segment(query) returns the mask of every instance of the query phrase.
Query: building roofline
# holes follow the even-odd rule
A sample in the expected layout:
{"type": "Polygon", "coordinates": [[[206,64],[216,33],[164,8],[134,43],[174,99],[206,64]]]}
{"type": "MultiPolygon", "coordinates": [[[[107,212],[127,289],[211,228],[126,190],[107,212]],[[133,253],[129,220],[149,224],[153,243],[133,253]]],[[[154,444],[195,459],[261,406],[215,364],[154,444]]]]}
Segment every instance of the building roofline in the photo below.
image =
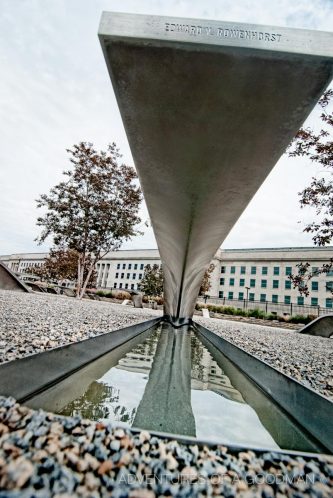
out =
{"type": "Polygon", "coordinates": [[[281,251],[311,251],[316,250],[323,251],[332,250],[333,252],[333,246],[318,247],[316,246],[309,246],[305,247],[301,246],[294,246],[293,247],[289,247],[267,248],[248,248],[228,249],[224,249],[220,248],[221,252],[241,252],[274,251],[274,252],[281,251]]]}
{"type": "MultiPolygon", "coordinates": [[[[243,248],[227,249],[219,248],[217,252],[224,253],[236,253],[269,252],[277,252],[314,251],[324,252],[329,251],[333,251],[333,246],[323,246],[325,247],[309,246],[305,247],[301,246],[292,246],[292,247],[258,248],[243,248]]],[[[43,256],[49,254],[46,250],[42,252],[14,253],[10,254],[0,255],[0,259],[9,258],[19,257],[38,256],[43,256]]],[[[105,256],[119,254],[126,252],[155,252],[159,253],[159,250],[156,248],[140,249],[136,248],[137,249],[122,249],[114,251],[111,251],[105,256]]]]}

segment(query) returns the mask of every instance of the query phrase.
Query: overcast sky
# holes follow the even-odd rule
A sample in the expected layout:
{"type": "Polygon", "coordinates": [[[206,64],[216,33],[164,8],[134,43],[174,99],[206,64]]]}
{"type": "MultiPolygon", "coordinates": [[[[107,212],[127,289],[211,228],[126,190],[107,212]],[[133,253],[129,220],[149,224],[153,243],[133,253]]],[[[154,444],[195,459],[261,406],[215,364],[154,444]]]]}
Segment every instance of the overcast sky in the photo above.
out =
{"type": "MultiPolygon", "coordinates": [[[[97,36],[100,15],[103,10],[150,14],[170,15],[324,30],[333,30],[333,2],[326,0],[236,0],[162,0],[0,0],[0,59],[2,68],[0,82],[0,166],[0,254],[45,250],[48,246],[38,247],[33,239],[37,236],[35,199],[60,181],[64,169],[69,168],[65,149],[80,141],[91,141],[99,148],[105,148],[109,142],[115,141],[120,148],[125,162],[133,164],[127,141],[97,36]]],[[[313,213],[299,209],[297,193],[307,185],[313,175],[321,173],[319,168],[302,159],[290,159],[283,155],[223,244],[224,248],[311,246],[311,237],[301,232],[305,221],[310,220],[313,213]]],[[[125,244],[123,248],[148,248],[157,247],[151,228],[142,235],[125,244]]],[[[147,211],[142,208],[142,218],[147,220],[147,211]]]]}

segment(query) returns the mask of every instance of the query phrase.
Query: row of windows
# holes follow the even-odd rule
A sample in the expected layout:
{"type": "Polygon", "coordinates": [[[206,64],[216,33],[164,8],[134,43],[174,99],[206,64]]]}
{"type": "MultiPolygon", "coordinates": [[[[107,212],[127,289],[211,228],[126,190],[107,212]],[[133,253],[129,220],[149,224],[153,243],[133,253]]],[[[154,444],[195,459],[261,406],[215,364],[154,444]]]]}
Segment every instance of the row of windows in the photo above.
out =
{"type": "MultiPolygon", "coordinates": [[[[124,285],[121,281],[117,287],[117,283],[115,281],[113,288],[114,286],[114,289],[120,288],[118,289],[128,289],[135,290],[135,284],[131,284],[125,283],[124,285]]],[[[140,288],[139,287],[139,284],[136,284],[136,289],[140,288]]]]}
{"type": "MultiPolygon", "coordinates": [[[[319,291],[319,285],[318,281],[311,281],[311,291],[319,291]]],[[[292,289],[292,282],[289,280],[284,280],[284,289],[292,289]]],[[[326,291],[333,291],[333,281],[330,281],[325,284],[326,291]]],[[[280,280],[272,280],[272,289],[278,289],[280,285],[280,280]]],[[[261,288],[267,288],[267,280],[263,278],[260,282],[261,288]]],[[[251,288],[256,286],[256,279],[250,279],[249,283],[249,287],[251,288]]],[[[245,287],[245,278],[240,278],[239,281],[239,287],[245,287]]],[[[229,286],[235,286],[235,278],[229,278],[229,286]]],[[[221,276],[220,281],[220,285],[223,286],[225,285],[225,278],[221,276]]]]}
{"type": "Polygon", "coordinates": [[[117,269],[125,269],[127,268],[129,270],[133,268],[135,270],[139,269],[142,270],[144,269],[144,265],[142,262],[140,265],[137,263],[131,264],[133,263],[127,263],[129,264],[123,263],[124,264],[118,263],[117,265],[117,269]]]}
{"type": "Polygon", "coordinates": [[[21,267],[27,268],[28,266],[29,268],[32,267],[40,266],[44,263],[42,262],[23,262],[22,264],[21,262],[21,267]]]}
{"type": "MultiPolygon", "coordinates": [[[[268,275],[268,267],[266,266],[262,266],[261,269],[261,274],[264,275],[268,275]]],[[[276,275],[280,275],[280,267],[276,266],[277,267],[273,267],[273,274],[276,275]]],[[[253,275],[257,274],[257,267],[255,266],[251,266],[250,269],[250,273],[253,275]]],[[[240,266],[240,274],[246,274],[247,272],[247,267],[245,266],[240,266]]],[[[289,276],[292,272],[292,267],[286,267],[285,270],[285,274],[289,276]]],[[[235,275],[237,266],[230,266],[230,273],[235,275]]],[[[221,266],[221,273],[227,273],[227,267],[225,266],[221,266]]]]}
{"type": "MultiPolygon", "coordinates": [[[[250,266],[250,275],[257,275],[257,266],[250,266]]],[[[261,266],[261,275],[268,275],[268,266],[261,266]]],[[[281,270],[279,266],[273,266],[273,275],[280,275],[280,270],[281,270]]],[[[285,275],[287,276],[292,274],[292,267],[288,265],[285,269],[285,275]]],[[[240,266],[240,274],[247,274],[247,266],[240,266]]],[[[236,266],[230,266],[230,274],[236,274],[236,266]]],[[[314,276],[318,273],[318,267],[312,267],[311,271],[314,276]]],[[[224,266],[221,266],[221,273],[226,274],[228,267],[224,266]]],[[[333,270],[326,273],[327,276],[333,276],[333,270]]],[[[259,267],[258,272],[259,274],[259,267]]]]}
{"type": "MultiPolygon", "coordinates": [[[[229,291],[224,297],[224,291],[219,291],[219,298],[223,298],[225,297],[229,299],[233,299],[244,300],[244,292],[239,292],[238,297],[234,296],[234,291],[229,291]]],[[[333,308],[333,298],[327,298],[325,302],[327,308],[333,308]]],[[[299,305],[304,305],[304,296],[297,296],[297,303],[292,303],[299,305]]],[[[291,296],[285,295],[283,299],[284,304],[292,304],[291,300],[291,296]]],[[[259,302],[267,302],[267,295],[263,293],[259,295],[259,302]]],[[[311,306],[318,306],[318,297],[311,297],[311,306]]],[[[281,302],[279,300],[279,296],[272,294],[272,302],[275,303],[281,302]]],[[[248,298],[249,301],[255,301],[255,293],[249,293],[248,298]]]]}
{"type": "MultiPolygon", "coordinates": [[[[126,275],[126,279],[131,279],[129,278],[136,279],[136,273],[134,273],[132,274],[132,278],[130,273],[127,273],[126,275]]],[[[138,279],[141,280],[143,276],[143,274],[141,273],[138,274],[138,279]]],[[[120,276],[121,279],[123,279],[125,278],[125,274],[123,273],[121,273],[120,276]]],[[[119,278],[119,274],[120,273],[116,272],[115,277],[117,279],[119,278]]]]}

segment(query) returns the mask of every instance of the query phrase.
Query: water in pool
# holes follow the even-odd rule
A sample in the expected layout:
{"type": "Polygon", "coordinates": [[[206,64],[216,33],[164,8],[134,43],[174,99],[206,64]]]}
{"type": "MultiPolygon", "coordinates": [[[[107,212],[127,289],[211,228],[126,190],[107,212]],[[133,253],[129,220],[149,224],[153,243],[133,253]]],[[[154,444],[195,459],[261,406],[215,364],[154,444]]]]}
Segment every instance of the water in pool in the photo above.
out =
{"type": "Polygon", "coordinates": [[[66,403],[60,401],[55,411],[64,415],[80,415],[85,418],[103,421],[113,421],[151,430],[196,437],[202,440],[223,442],[229,444],[267,448],[311,449],[297,427],[264,394],[212,345],[204,345],[193,330],[175,329],[164,322],[147,332],[123,346],[123,352],[115,359],[115,353],[109,353],[89,366],[89,376],[83,370],[73,383],[70,377],[67,385],[76,386],[75,393],[66,387],[64,399],[66,403]]]}

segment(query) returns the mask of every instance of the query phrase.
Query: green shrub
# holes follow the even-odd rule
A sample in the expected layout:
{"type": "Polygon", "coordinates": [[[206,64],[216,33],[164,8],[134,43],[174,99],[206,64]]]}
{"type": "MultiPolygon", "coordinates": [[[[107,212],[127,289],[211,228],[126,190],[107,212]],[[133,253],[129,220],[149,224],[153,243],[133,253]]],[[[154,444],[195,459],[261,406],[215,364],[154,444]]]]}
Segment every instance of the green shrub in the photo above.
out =
{"type": "Polygon", "coordinates": [[[250,310],[247,312],[247,316],[256,318],[260,319],[264,319],[266,317],[266,313],[259,309],[255,308],[255,309],[250,310]]]}
{"type": "Polygon", "coordinates": [[[113,291],[107,291],[99,290],[95,292],[96,295],[107,298],[114,298],[114,296],[113,291]]]}
{"type": "Polygon", "coordinates": [[[317,317],[313,315],[295,315],[290,317],[278,315],[275,313],[271,313],[267,314],[263,311],[257,308],[249,310],[244,310],[240,308],[236,308],[231,306],[219,306],[210,304],[206,305],[196,303],[195,309],[199,311],[205,308],[214,313],[218,313],[228,315],[251,317],[259,319],[273,320],[277,320],[282,323],[302,323],[307,324],[317,317]]]}
{"type": "Polygon", "coordinates": [[[300,315],[293,315],[295,316],[291,316],[288,321],[291,323],[301,323],[305,324],[309,323],[315,318],[317,318],[313,315],[306,315],[308,316],[300,315]]]}

